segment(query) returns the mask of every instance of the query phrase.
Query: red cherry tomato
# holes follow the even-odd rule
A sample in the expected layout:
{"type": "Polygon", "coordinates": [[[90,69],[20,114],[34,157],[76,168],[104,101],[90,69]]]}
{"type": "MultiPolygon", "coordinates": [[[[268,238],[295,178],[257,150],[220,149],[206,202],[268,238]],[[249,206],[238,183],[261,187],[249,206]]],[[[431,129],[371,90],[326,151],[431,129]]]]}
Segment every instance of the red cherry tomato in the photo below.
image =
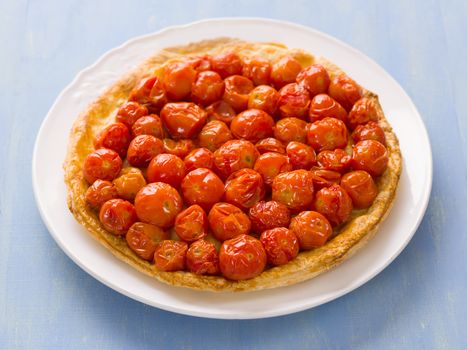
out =
{"type": "Polygon", "coordinates": [[[309,91],[311,97],[312,97],[318,94],[325,93],[328,89],[330,82],[330,78],[328,73],[322,65],[314,64],[305,68],[298,74],[297,79],[297,83],[298,83],[309,91]]]}
{"type": "Polygon", "coordinates": [[[224,185],[220,178],[215,173],[208,169],[204,168],[200,168],[189,172],[183,180],[181,186],[183,196],[186,202],[191,205],[193,204],[197,204],[207,210],[213,205],[221,199],[224,193],[224,185]]]}
{"type": "Polygon", "coordinates": [[[248,105],[249,93],[254,89],[254,85],[249,79],[239,75],[234,75],[225,79],[225,88],[222,100],[231,105],[236,112],[240,112],[246,109],[248,105]]]}
{"type": "Polygon", "coordinates": [[[281,154],[285,154],[287,152],[286,151],[283,144],[278,140],[274,138],[264,138],[255,144],[256,147],[260,154],[263,154],[267,152],[276,152],[281,154]]]}
{"type": "Polygon", "coordinates": [[[129,201],[133,201],[137,193],[140,189],[146,185],[146,181],[141,171],[137,168],[126,168],[121,171],[120,176],[113,180],[113,183],[117,191],[119,197],[129,201]]]}
{"type": "Polygon", "coordinates": [[[328,219],[332,225],[336,226],[341,224],[348,220],[353,209],[351,197],[347,193],[340,185],[335,184],[323,188],[316,193],[314,204],[314,208],[328,219]]]}
{"type": "Polygon", "coordinates": [[[197,148],[192,151],[184,158],[185,167],[187,173],[195,169],[199,168],[203,168],[212,169],[213,167],[213,153],[206,148],[197,148]]]}
{"type": "Polygon", "coordinates": [[[169,239],[169,234],[160,228],[156,226],[149,224],[141,222],[135,222],[129,229],[126,235],[126,239],[127,243],[131,250],[141,258],[145,260],[152,261],[154,257],[155,249],[156,251],[157,246],[161,241],[169,239]]]}
{"type": "Polygon", "coordinates": [[[199,146],[207,149],[213,152],[220,147],[226,142],[233,138],[230,130],[228,126],[224,122],[217,120],[212,120],[206,124],[200,132],[198,136],[199,146]]]}
{"type": "Polygon", "coordinates": [[[249,209],[249,219],[250,217],[252,231],[258,233],[278,227],[288,227],[290,222],[291,216],[290,212],[286,205],[276,201],[261,201],[249,209]]]}
{"type": "Polygon", "coordinates": [[[217,202],[211,209],[208,216],[209,225],[215,238],[221,242],[235,237],[239,235],[250,233],[251,224],[247,215],[239,208],[229,203],[217,202]]]}
{"type": "Polygon", "coordinates": [[[191,93],[191,99],[196,103],[201,105],[206,106],[217,101],[221,99],[224,92],[224,82],[218,73],[211,71],[204,71],[199,73],[195,81],[192,86],[191,93]]]}
{"type": "Polygon", "coordinates": [[[253,57],[244,60],[243,64],[242,75],[249,79],[256,85],[266,85],[270,83],[271,65],[268,60],[260,57],[253,57]]]}
{"type": "Polygon", "coordinates": [[[298,75],[302,69],[301,64],[294,58],[290,56],[285,56],[276,62],[272,65],[271,76],[271,80],[275,88],[280,88],[287,84],[295,82],[298,75]]]}
{"type": "Polygon", "coordinates": [[[366,124],[362,125],[358,125],[353,132],[351,136],[355,143],[365,140],[373,140],[377,141],[386,146],[386,139],[384,131],[378,124],[377,122],[371,121],[366,124]]]}
{"type": "Polygon", "coordinates": [[[102,148],[92,152],[85,158],[83,166],[83,175],[86,181],[90,184],[94,183],[94,181],[98,179],[111,181],[117,176],[121,169],[122,165],[122,161],[118,153],[114,151],[109,149],[102,148]]]}
{"type": "Polygon", "coordinates": [[[362,90],[360,86],[353,80],[349,77],[344,74],[334,76],[336,77],[332,78],[329,86],[328,93],[329,95],[348,111],[350,111],[355,102],[362,97],[362,90]]]}
{"type": "Polygon", "coordinates": [[[207,106],[206,110],[208,117],[208,121],[217,120],[223,122],[229,126],[231,122],[236,115],[235,110],[227,103],[221,100],[207,106]]]}
{"type": "Polygon", "coordinates": [[[328,117],[332,118],[336,118],[343,121],[345,123],[347,120],[347,113],[345,109],[337,102],[333,98],[326,94],[319,94],[314,96],[311,102],[309,112],[309,118],[310,122],[314,122],[328,117]]]}
{"type": "Polygon", "coordinates": [[[115,235],[124,235],[128,230],[137,220],[137,218],[134,206],[129,202],[122,199],[111,199],[104,203],[101,208],[99,215],[99,219],[104,228],[111,233],[115,235]]]}
{"type": "Polygon", "coordinates": [[[162,182],[155,182],[147,185],[140,190],[136,196],[135,201],[135,207],[137,215],[141,221],[165,228],[172,226],[178,213],[182,210],[183,202],[179,194],[174,188],[167,184],[162,182]]]}
{"type": "Polygon", "coordinates": [[[149,182],[163,182],[168,184],[175,188],[179,187],[186,173],[185,163],[182,159],[176,156],[171,154],[167,154],[163,153],[158,155],[153,158],[149,164],[147,171],[147,177],[149,182]]]}
{"type": "Polygon", "coordinates": [[[98,180],[93,181],[95,182],[86,190],[85,197],[86,201],[90,207],[98,211],[104,203],[108,200],[118,198],[117,190],[113,184],[109,181],[103,180],[98,180]]]}
{"type": "Polygon", "coordinates": [[[188,139],[184,139],[176,141],[168,138],[167,138],[163,140],[163,149],[164,153],[167,153],[175,155],[181,158],[184,158],[190,152],[195,148],[195,146],[192,140],[188,139]]]}
{"type": "Polygon", "coordinates": [[[346,126],[341,120],[333,118],[324,118],[326,119],[319,120],[309,125],[307,135],[308,144],[312,146],[316,151],[331,150],[338,148],[346,148],[348,141],[348,132],[346,126]]]}
{"type": "Polygon", "coordinates": [[[219,267],[219,262],[218,253],[214,244],[208,240],[202,239],[192,243],[189,248],[186,255],[186,264],[189,270],[194,273],[200,275],[215,275],[220,272],[219,267]]]}
{"type": "Polygon", "coordinates": [[[154,262],[157,269],[161,271],[170,272],[184,270],[186,265],[186,254],[188,249],[188,245],[186,242],[170,240],[164,240],[157,245],[154,256],[154,262]]]}
{"type": "Polygon", "coordinates": [[[279,98],[279,93],[273,87],[266,85],[261,85],[256,87],[250,92],[248,102],[248,109],[257,109],[261,110],[273,116],[276,112],[279,98]]]}
{"type": "Polygon", "coordinates": [[[200,56],[189,58],[188,61],[193,67],[197,72],[201,72],[211,70],[211,66],[210,57],[206,55],[202,56],[200,56]]]}
{"type": "Polygon", "coordinates": [[[359,170],[350,172],[344,175],[341,180],[341,185],[344,190],[348,193],[352,200],[354,207],[359,208],[366,208],[370,207],[373,203],[378,193],[377,187],[370,174],[364,171],[359,170]]]}
{"type": "Polygon", "coordinates": [[[300,142],[293,141],[288,143],[286,150],[287,155],[294,170],[301,169],[310,169],[316,162],[316,156],[315,152],[313,148],[305,144],[300,142]]]}
{"type": "Polygon", "coordinates": [[[341,174],[340,173],[335,171],[327,170],[320,168],[314,167],[310,170],[311,176],[312,174],[313,181],[315,188],[315,190],[318,190],[324,187],[328,187],[334,184],[339,184],[341,178],[341,174]]]}
{"type": "Polygon", "coordinates": [[[178,214],[175,221],[175,231],[179,238],[187,242],[193,242],[199,239],[201,239],[207,236],[208,230],[207,216],[203,209],[198,205],[192,205],[178,214]]]}
{"type": "Polygon", "coordinates": [[[210,57],[211,66],[212,70],[218,73],[224,79],[228,77],[228,76],[241,74],[242,70],[242,62],[238,55],[233,52],[227,51],[210,57]]]}
{"type": "Polygon", "coordinates": [[[260,240],[265,250],[267,257],[267,261],[272,265],[276,266],[283,265],[294,259],[298,255],[299,249],[299,243],[297,237],[294,232],[284,227],[279,227],[264,231],[261,235],[260,240]]]}
{"type": "Polygon", "coordinates": [[[290,142],[295,141],[303,143],[306,142],[307,132],[307,123],[303,120],[293,117],[285,118],[278,121],[275,128],[274,133],[275,138],[287,145],[290,142]]]}
{"type": "Polygon", "coordinates": [[[259,173],[251,169],[242,169],[235,172],[226,180],[225,187],[225,201],[235,205],[244,210],[253,206],[264,197],[265,191],[263,179],[259,173]]]}
{"type": "Polygon", "coordinates": [[[388,152],[385,146],[379,142],[374,140],[366,140],[356,143],[353,148],[352,165],[353,169],[358,170],[362,170],[367,171],[370,175],[375,176],[379,176],[383,174],[386,169],[389,160],[388,156],[388,152]]]}
{"type": "Polygon", "coordinates": [[[275,177],[272,186],[272,199],[284,204],[293,211],[302,210],[306,208],[312,203],[314,190],[313,185],[313,180],[311,174],[305,170],[295,170],[289,172],[281,173],[275,177]]]}
{"type": "Polygon", "coordinates": [[[290,83],[281,88],[279,91],[278,110],[282,118],[293,117],[303,119],[307,118],[311,100],[309,94],[308,90],[296,83],[290,83]]]}
{"type": "Polygon", "coordinates": [[[274,121],[272,117],[264,111],[256,109],[250,109],[238,114],[232,121],[230,128],[233,135],[237,138],[246,140],[255,143],[262,139],[273,135],[274,121]]]}
{"type": "Polygon", "coordinates": [[[356,101],[349,113],[347,123],[351,129],[355,129],[359,125],[365,124],[371,121],[377,121],[378,117],[375,103],[374,99],[364,97],[356,101]]]}
{"type": "Polygon", "coordinates": [[[290,163],[289,158],[285,155],[273,152],[268,152],[260,155],[255,164],[254,168],[263,178],[264,182],[267,186],[271,186],[275,177],[278,175],[278,174],[294,170],[290,163]]]}
{"type": "Polygon", "coordinates": [[[110,125],[105,128],[98,134],[94,140],[94,145],[96,149],[105,148],[113,150],[119,154],[121,158],[125,157],[131,139],[129,130],[125,124],[121,123],[115,123],[110,125]]]}
{"type": "Polygon", "coordinates": [[[324,169],[338,172],[343,173],[349,168],[351,160],[351,156],[341,149],[336,149],[334,150],[325,150],[319,153],[317,157],[317,161],[319,166],[324,169]]]}
{"type": "Polygon", "coordinates": [[[219,261],[220,269],[224,277],[233,280],[242,280],[254,278],[263,272],[265,268],[267,260],[266,253],[260,241],[251,236],[245,235],[241,235],[237,237],[226,241],[222,244],[219,255],[219,261]]]}
{"type": "Polygon", "coordinates": [[[293,218],[290,225],[290,230],[293,231],[298,238],[301,249],[308,250],[319,247],[325,244],[333,232],[332,227],[328,220],[321,214],[315,211],[303,211],[293,218]]]}
{"type": "Polygon", "coordinates": [[[189,102],[179,102],[177,103],[167,103],[162,109],[160,114],[162,122],[170,134],[175,139],[188,139],[196,135],[202,128],[206,122],[207,118],[206,112],[196,104],[189,102]]]}
{"type": "Polygon", "coordinates": [[[133,123],[132,130],[133,136],[146,135],[151,135],[157,138],[161,139],[165,138],[165,131],[163,128],[162,122],[158,116],[154,114],[149,115],[141,117],[133,123]]]}
{"type": "Polygon", "coordinates": [[[128,148],[127,157],[128,162],[133,166],[138,167],[147,167],[152,158],[159,154],[163,152],[163,144],[161,140],[151,135],[139,135],[134,138],[131,142],[128,148]]]}
{"type": "Polygon", "coordinates": [[[125,124],[130,129],[134,123],[140,118],[144,116],[148,115],[148,110],[145,106],[140,104],[136,102],[126,102],[121,106],[117,112],[116,121],[125,124]]]}
{"type": "Polygon", "coordinates": [[[259,157],[259,153],[255,147],[251,142],[242,140],[232,140],[227,142],[214,152],[214,166],[218,174],[225,179],[231,174],[236,171],[245,168],[253,168],[257,158],[259,157]]]}
{"type": "Polygon", "coordinates": [[[167,64],[164,68],[163,79],[163,83],[167,96],[172,100],[176,101],[181,100],[185,98],[190,95],[191,91],[192,85],[195,81],[197,72],[193,66],[190,62],[174,62],[167,64]]]}
{"type": "Polygon", "coordinates": [[[167,98],[162,82],[155,76],[141,80],[130,93],[129,97],[129,101],[137,102],[143,105],[147,108],[150,113],[157,113],[167,101],[167,98]]]}

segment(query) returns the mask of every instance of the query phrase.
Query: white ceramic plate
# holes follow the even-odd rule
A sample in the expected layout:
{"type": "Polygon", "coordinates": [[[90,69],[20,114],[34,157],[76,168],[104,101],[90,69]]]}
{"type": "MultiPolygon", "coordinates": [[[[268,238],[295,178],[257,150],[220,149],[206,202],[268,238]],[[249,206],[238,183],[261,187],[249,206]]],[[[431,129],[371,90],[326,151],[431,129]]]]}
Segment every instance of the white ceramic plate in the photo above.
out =
{"type": "Polygon", "coordinates": [[[432,174],[432,162],[430,145],[422,119],[408,96],[392,77],[368,57],[336,39],[310,28],[286,22],[251,18],[225,18],[207,20],[171,28],[131,40],[101,57],[95,64],[83,70],[59,96],[51,108],[38,133],[33,158],[33,183],[36,200],[43,219],[53,237],[66,254],[82,268],[97,279],[122,294],[155,307],[179,313],[203,317],[234,319],[260,318],[289,314],[319,305],[341,296],[359,287],[383,270],[405,247],[415,232],[424,214],[431,190],[432,174]],[[167,286],[144,275],[116,258],[89,235],[74,219],[67,208],[62,166],[66,152],[69,131],[76,116],[107,86],[158,49],[221,36],[229,36],[254,41],[272,41],[284,43],[290,47],[302,48],[315,54],[326,57],[338,65],[365,87],[379,95],[383,108],[399,139],[405,161],[397,197],[393,210],[374,239],[353,257],[341,265],[322,275],[309,281],[288,287],[256,292],[217,294],[167,286]]]}

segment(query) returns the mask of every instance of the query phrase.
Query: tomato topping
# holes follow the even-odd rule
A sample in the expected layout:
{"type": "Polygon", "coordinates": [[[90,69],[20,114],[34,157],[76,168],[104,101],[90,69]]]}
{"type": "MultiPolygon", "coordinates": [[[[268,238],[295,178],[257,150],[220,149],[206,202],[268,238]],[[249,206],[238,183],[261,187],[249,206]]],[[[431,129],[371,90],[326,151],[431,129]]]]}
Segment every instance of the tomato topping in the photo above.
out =
{"type": "Polygon", "coordinates": [[[141,221],[165,228],[172,226],[178,213],[182,210],[183,202],[178,192],[171,186],[162,182],[155,182],[147,185],[140,190],[136,196],[135,203],[136,213],[141,221]]]}
{"type": "Polygon", "coordinates": [[[367,171],[370,175],[375,176],[379,176],[383,174],[386,169],[389,160],[388,156],[388,152],[385,146],[379,142],[374,140],[366,140],[356,143],[353,148],[352,165],[353,169],[358,170],[362,170],[367,171]]]}
{"type": "Polygon", "coordinates": [[[312,165],[316,164],[316,156],[315,152],[313,148],[305,144],[300,142],[293,141],[288,143],[286,150],[287,155],[292,166],[294,170],[301,169],[310,169],[312,165]]]}
{"type": "Polygon", "coordinates": [[[172,100],[176,101],[181,100],[190,95],[192,87],[194,83],[196,78],[197,72],[193,66],[190,62],[173,62],[168,64],[164,67],[163,78],[163,83],[167,96],[172,100]]]}
{"type": "Polygon", "coordinates": [[[249,97],[249,93],[254,89],[253,83],[249,79],[239,75],[234,75],[225,79],[225,88],[224,93],[222,98],[226,103],[230,104],[235,111],[239,112],[247,109],[249,97]]]}
{"type": "Polygon", "coordinates": [[[219,272],[219,262],[218,253],[214,244],[208,240],[202,239],[192,243],[189,248],[186,255],[186,264],[188,269],[192,272],[199,275],[217,275],[219,272]]]}
{"type": "Polygon", "coordinates": [[[141,171],[137,168],[124,168],[116,179],[113,180],[113,183],[117,191],[119,197],[129,201],[133,201],[136,195],[140,189],[146,185],[146,181],[141,171]]]}
{"type": "Polygon", "coordinates": [[[144,116],[135,121],[132,127],[132,132],[134,136],[145,135],[151,135],[157,138],[161,139],[165,138],[166,134],[163,128],[162,122],[159,117],[155,114],[150,114],[152,115],[144,116]]]}
{"type": "Polygon", "coordinates": [[[281,173],[274,178],[272,186],[272,199],[285,204],[290,209],[294,211],[302,210],[308,207],[312,203],[314,190],[313,185],[313,180],[311,174],[305,170],[295,170],[289,172],[281,173]]]}
{"type": "Polygon", "coordinates": [[[185,167],[187,173],[195,169],[199,168],[203,168],[212,169],[214,161],[212,152],[205,148],[197,148],[192,151],[184,158],[185,167]]]}
{"type": "Polygon", "coordinates": [[[303,120],[293,117],[285,118],[278,121],[275,128],[274,133],[275,138],[287,145],[289,142],[296,141],[303,143],[306,142],[307,132],[307,123],[303,120]]]}
{"type": "Polygon", "coordinates": [[[290,83],[281,88],[279,91],[278,109],[281,117],[284,118],[290,117],[294,117],[302,119],[306,119],[308,115],[308,111],[310,106],[310,98],[308,90],[296,83],[290,83]]]}
{"type": "Polygon", "coordinates": [[[229,126],[231,122],[236,115],[235,110],[229,104],[221,100],[207,106],[206,110],[208,117],[208,121],[217,120],[223,122],[229,126]]]}
{"type": "Polygon", "coordinates": [[[85,196],[86,201],[90,207],[98,211],[104,203],[108,200],[118,198],[117,190],[113,184],[109,181],[96,179],[93,183],[86,191],[85,196]]]}
{"type": "Polygon", "coordinates": [[[149,182],[163,182],[168,184],[175,188],[179,187],[185,175],[186,171],[185,165],[184,161],[180,158],[174,155],[170,154],[159,154],[152,159],[148,167],[147,172],[147,177],[149,182]]]}
{"type": "Polygon", "coordinates": [[[147,167],[152,158],[159,154],[163,152],[163,144],[161,140],[151,135],[139,135],[134,138],[131,142],[128,148],[127,157],[128,162],[133,166],[138,167],[147,167]]]}
{"type": "Polygon", "coordinates": [[[346,171],[349,167],[351,162],[351,156],[341,149],[337,149],[333,150],[325,150],[319,153],[317,157],[317,161],[319,166],[324,169],[338,172],[342,173],[346,171]]]}
{"type": "Polygon", "coordinates": [[[328,94],[334,99],[348,111],[350,111],[355,102],[359,100],[362,96],[362,90],[360,86],[353,80],[345,74],[341,74],[332,78],[328,90],[328,94]]]}
{"type": "Polygon", "coordinates": [[[319,120],[309,125],[307,133],[307,139],[309,144],[317,151],[330,150],[337,148],[346,148],[348,141],[348,132],[346,126],[341,120],[333,118],[324,118],[326,119],[319,120]]]}
{"type": "Polygon", "coordinates": [[[288,227],[290,222],[291,216],[290,212],[286,205],[276,201],[260,201],[249,210],[249,216],[251,223],[252,231],[258,233],[278,227],[288,227]]]}
{"type": "Polygon", "coordinates": [[[238,55],[232,52],[228,51],[215,55],[210,58],[211,66],[212,70],[218,73],[224,79],[228,77],[228,76],[241,74],[242,70],[242,62],[238,55]]]}
{"type": "Polygon", "coordinates": [[[224,92],[224,82],[218,73],[211,71],[204,71],[199,73],[195,81],[192,86],[191,97],[192,101],[198,104],[205,106],[215,102],[220,99],[221,99],[224,92]]]}
{"type": "Polygon", "coordinates": [[[353,206],[357,208],[367,208],[371,206],[376,197],[378,193],[377,187],[371,175],[364,171],[359,170],[350,172],[344,175],[341,180],[341,185],[351,198],[353,203],[353,206]]]}
{"type": "Polygon", "coordinates": [[[266,266],[267,258],[266,253],[260,241],[252,236],[246,235],[239,235],[238,237],[225,241],[222,245],[219,254],[219,263],[222,274],[227,278],[233,280],[239,280],[250,279],[255,277],[262,273],[266,266]]]}
{"type": "Polygon", "coordinates": [[[83,166],[83,175],[86,181],[90,184],[94,183],[94,181],[98,179],[111,181],[117,176],[121,169],[122,165],[122,161],[118,153],[112,150],[104,148],[102,148],[92,152],[85,158],[83,166]]]}
{"type": "Polygon", "coordinates": [[[265,85],[269,84],[270,80],[271,69],[271,65],[268,60],[260,57],[249,58],[244,60],[243,65],[242,75],[246,77],[252,81],[256,85],[265,85]]]}
{"type": "Polygon", "coordinates": [[[116,121],[125,124],[130,129],[134,123],[140,118],[144,116],[148,115],[148,110],[145,106],[140,104],[136,102],[126,102],[121,106],[117,112],[116,121]]]}
{"type": "Polygon", "coordinates": [[[167,101],[167,98],[162,82],[155,76],[141,80],[130,93],[129,97],[129,101],[137,102],[147,107],[148,111],[152,113],[157,113],[167,101]]]}
{"type": "Polygon", "coordinates": [[[268,263],[275,266],[283,265],[294,259],[298,254],[300,248],[298,239],[294,232],[284,227],[279,227],[264,231],[261,235],[260,240],[266,252],[268,263]]]}
{"type": "Polygon", "coordinates": [[[155,249],[156,251],[157,246],[161,241],[169,239],[169,234],[160,228],[156,226],[149,224],[141,222],[135,222],[129,229],[126,235],[126,239],[127,243],[131,250],[141,258],[145,260],[152,261],[154,257],[155,249]]]}
{"type": "Polygon", "coordinates": [[[373,140],[377,141],[386,146],[386,139],[384,131],[378,124],[377,122],[371,121],[366,124],[362,125],[358,125],[353,132],[351,136],[355,143],[365,140],[373,140]]]}
{"type": "Polygon", "coordinates": [[[251,169],[242,169],[235,172],[228,177],[225,184],[225,201],[235,205],[244,210],[253,206],[264,197],[265,191],[263,179],[259,173],[251,169]]]}
{"type": "Polygon", "coordinates": [[[283,144],[278,140],[274,138],[264,138],[255,144],[256,147],[260,154],[262,154],[268,152],[276,152],[281,154],[285,154],[286,152],[283,144]]]}
{"type": "Polygon", "coordinates": [[[167,153],[175,155],[181,158],[184,158],[190,152],[195,148],[195,146],[192,140],[188,139],[184,139],[176,141],[168,138],[167,138],[163,140],[163,149],[164,153],[167,153]]]}
{"type": "Polygon", "coordinates": [[[287,156],[285,155],[273,152],[268,152],[260,155],[255,164],[254,168],[262,177],[266,185],[271,186],[275,177],[279,174],[293,170],[293,168],[287,156]]]}
{"type": "Polygon", "coordinates": [[[365,124],[371,121],[377,121],[378,117],[375,103],[374,99],[365,97],[358,100],[353,106],[348,115],[347,123],[351,129],[355,129],[359,125],[365,124]]]}
{"type": "Polygon", "coordinates": [[[207,114],[202,108],[195,104],[190,102],[180,102],[176,103],[167,103],[162,109],[160,114],[162,122],[170,134],[175,139],[188,139],[196,135],[202,128],[206,122],[207,118],[207,114]]]}
{"type": "Polygon", "coordinates": [[[102,205],[99,215],[99,219],[104,228],[111,233],[115,235],[124,235],[128,230],[137,220],[137,218],[134,206],[129,202],[122,199],[110,199],[102,205]]]}
{"type": "Polygon", "coordinates": [[[326,69],[322,65],[318,64],[314,64],[303,69],[298,75],[296,79],[298,83],[309,91],[311,97],[323,93],[327,92],[330,82],[330,78],[328,73],[326,69]]]}
{"type": "Polygon", "coordinates": [[[206,55],[202,56],[192,57],[186,60],[189,62],[197,72],[201,72],[211,70],[211,66],[210,57],[206,55]]]}
{"type": "Polygon", "coordinates": [[[213,152],[220,147],[226,142],[233,138],[230,130],[228,126],[224,122],[217,120],[212,120],[206,124],[200,132],[198,136],[199,147],[203,147],[213,152]]]}
{"type": "Polygon", "coordinates": [[[334,184],[328,187],[324,187],[317,192],[314,204],[314,208],[328,219],[332,225],[336,226],[342,224],[349,218],[353,208],[351,197],[347,193],[340,185],[334,184]]]}
{"type": "Polygon", "coordinates": [[[119,123],[115,123],[110,125],[105,128],[98,134],[94,140],[94,145],[95,149],[104,148],[113,150],[118,153],[123,159],[127,153],[127,149],[130,143],[130,134],[129,130],[125,124],[119,123]]]}
{"type": "Polygon", "coordinates": [[[193,242],[199,239],[201,239],[207,236],[208,225],[207,220],[207,216],[203,209],[198,205],[192,205],[178,214],[175,221],[175,231],[179,238],[187,242],[193,242]]]}
{"type": "Polygon", "coordinates": [[[298,239],[301,249],[308,250],[319,247],[325,244],[333,232],[330,222],[321,214],[315,211],[303,211],[293,218],[290,225],[290,230],[294,232],[298,239]]]}
{"type": "Polygon", "coordinates": [[[251,224],[247,215],[239,208],[231,204],[222,202],[218,202],[210,209],[208,216],[209,225],[215,238],[220,241],[224,241],[235,237],[239,235],[250,233],[251,224]]]}
{"type": "Polygon", "coordinates": [[[164,240],[157,245],[154,256],[154,263],[156,268],[161,271],[170,272],[177,271],[185,269],[186,261],[186,256],[188,248],[188,244],[186,242],[171,240],[164,240]]]}
{"type": "Polygon", "coordinates": [[[258,109],[263,111],[271,115],[275,115],[279,98],[279,93],[273,87],[266,85],[261,85],[256,87],[250,92],[248,102],[248,109],[258,109]]]}
{"type": "Polygon", "coordinates": [[[251,142],[242,140],[232,140],[226,142],[218,149],[214,153],[214,165],[217,173],[224,179],[234,172],[244,168],[253,168],[259,153],[255,147],[251,142]]]}
{"type": "Polygon", "coordinates": [[[314,185],[316,190],[318,190],[324,187],[328,187],[334,184],[339,184],[341,178],[341,174],[339,172],[313,167],[310,171],[310,172],[312,176],[314,185]]]}
{"type": "Polygon", "coordinates": [[[254,143],[266,137],[269,137],[273,135],[274,121],[272,117],[264,111],[256,109],[250,109],[238,114],[232,121],[230,128],[233,135],[237,138],[246,140],[254,143]]]}
{"type": "Polygon", "coordinates": [[[181,186],[183,196],[186,202],[191,205],[193,204],[197,204],[207,210],[213,205],[221,199],[224,193],[224,185],[220,178],[215,173],[208,169],[204,168],[199,168],[188,173],[183,180],[181,186]]]}
{"type": "Polygon", "coordinates": [[[345,123],[347,120],[347,113],[345,109],[337,102],[333,98],[326,94],[319,94],[314,96],[311,102],[309,112],[309,118],[310,122],[314,122],[328,117],[331,118],[336,118],[343,121],[345,123]]]}
{"type": "Polygon", "coordinates": [[[273,84],[276,88],[280,88],[287,84],[295,82],[298,75],[302,69],[301,64],[294,58],[290,56],[285,56],[276,62],[272,65],[271,76],[271,80],[273,84]]]}

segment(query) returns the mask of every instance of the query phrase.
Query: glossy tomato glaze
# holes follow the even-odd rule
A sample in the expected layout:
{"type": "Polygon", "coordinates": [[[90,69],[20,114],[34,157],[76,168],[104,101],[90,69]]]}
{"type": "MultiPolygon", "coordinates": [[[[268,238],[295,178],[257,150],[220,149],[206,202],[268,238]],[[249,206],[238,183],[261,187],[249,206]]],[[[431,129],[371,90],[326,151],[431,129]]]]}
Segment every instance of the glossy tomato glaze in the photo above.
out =
{"type": "Polygon", "coordinates": [[[146,78],[137,83],[124,104],[119,109],[114,123],[103,128],[96,136],[94,142],[95,150],[84,160],[83,175],[89,185],[85,199],[90,208],[98,213],[102,226],[110,233],[120,237],[137,256],[154,264],[155,268],[166,272],[184,270],[200,275],[220,275],[231,280],[253,279],[266,269],[286,264],[301,252],[323,246],[349,219],[353,209],[365,209],[371,206],[378,193],[377,179],[386,170],[388,159],[384,132],[379,124],[374,99],[362,96],[363,89],[353,80],[344,74],[331,76],[323,66],[316,64],[304,68],[295,58],[287,55],[273,62],[261,57],[240,57],[234,52],[226,51],[213,56],[192,57],[164,64],[161,75],[146,78]]]}

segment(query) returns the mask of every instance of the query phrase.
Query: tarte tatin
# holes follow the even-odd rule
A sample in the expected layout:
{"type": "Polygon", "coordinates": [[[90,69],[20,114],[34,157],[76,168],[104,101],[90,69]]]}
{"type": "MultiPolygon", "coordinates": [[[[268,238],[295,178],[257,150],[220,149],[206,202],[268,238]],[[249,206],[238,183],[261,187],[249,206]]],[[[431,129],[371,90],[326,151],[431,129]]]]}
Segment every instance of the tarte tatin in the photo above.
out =
{"type": "Polygon", "coordinates": [[[69,208],[78,222],[96,239],[120,259],[146,274],[171,285],[211,291],[250,291],[290,285],[312,278],[347,259],[368,241],[388,214],[393,203],[401,171],[401,156],[397,138],[385,117],[376,95],[363,87],[326,59],[276,43],[256,43],[227,38],[219,38],[166,49],[158,52],[112,85],[77,118],[71,131],[68,152],[64,165],[69,208]]]}

